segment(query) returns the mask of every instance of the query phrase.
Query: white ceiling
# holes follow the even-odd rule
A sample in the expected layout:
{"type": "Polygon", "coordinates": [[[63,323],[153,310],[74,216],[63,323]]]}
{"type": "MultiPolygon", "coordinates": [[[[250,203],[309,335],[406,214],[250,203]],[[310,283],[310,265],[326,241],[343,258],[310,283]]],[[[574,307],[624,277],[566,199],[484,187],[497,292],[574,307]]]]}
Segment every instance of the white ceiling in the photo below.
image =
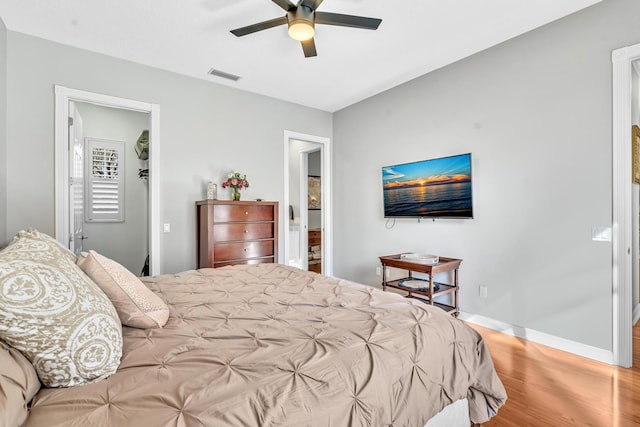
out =
{"type": "Polygon", "coordinates": [[[286,24],[237,39],[229,30],[285,15],[284,11],[268,0],[0,0],[0,16],[9,30],[24,33],[143,64],[332,112],[596,3],[600,0],[325,0],[317,10],[321,11],[381,18],[382,23],[376,31],[321,25],[316,25],[317,58],[304,58],[300,44],[288,37],[286,24]],[[240,81],[234,82],[206,74],[212,68],[240,76],[240,81]]]}

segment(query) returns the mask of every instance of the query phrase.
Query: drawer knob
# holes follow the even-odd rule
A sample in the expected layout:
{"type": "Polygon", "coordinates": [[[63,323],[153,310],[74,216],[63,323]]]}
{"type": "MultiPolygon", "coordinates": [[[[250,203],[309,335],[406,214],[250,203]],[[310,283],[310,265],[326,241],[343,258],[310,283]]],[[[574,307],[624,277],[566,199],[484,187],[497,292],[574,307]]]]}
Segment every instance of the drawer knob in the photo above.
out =
{"type": "Polygon", "coordinates": [[[244,233],[248,233],[248,230],[245,230],[244,233]]]}
{"type": "Polygon", "coordinates": [[[244,248],[243,251],[246,252],[247,252],[247,248],[244,248]]]}
{"type": "Polygon", "coordinates": [[[245,211],[245,215],[248,215],[248,211],[245,211]]]}

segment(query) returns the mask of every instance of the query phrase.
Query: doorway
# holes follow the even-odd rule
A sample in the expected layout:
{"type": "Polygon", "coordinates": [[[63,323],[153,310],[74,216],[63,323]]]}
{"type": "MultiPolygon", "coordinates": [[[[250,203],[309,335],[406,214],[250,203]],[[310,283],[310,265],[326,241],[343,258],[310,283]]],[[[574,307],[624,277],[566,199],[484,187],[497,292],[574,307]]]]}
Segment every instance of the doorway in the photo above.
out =
{"type": "MultiPolygon", "coordinates": [[[[309,248],[304,253],[303,259],[307,260],[307,270],[319,273],[323,273],[322,254],[322,207],[321,200],[322,188],[321,184],[322,180],[322,148],[315,146],[312,151],[301,152],[301,154],[304,158],[303,162],[306,164],[306,171],[300,174],[300,181],[307,184],[301,192],[301,213],[306,212],[305,218],[307,242],[303,248],[309,248]]],[[[300,244],[304,243],[301,238],[300,244]]]]}
{"type": "MultiPolygon", "coordinates": [[[[636,325],[640,317],[640,185],[633,185],[632,190],[632,226],[633,234],[632,245],[633,249],[632,266],[632,325],[636,325]]],[[[640,60],[636,60],[632,62],[631,109],[631,117],[634,130],[632,138],[637,138],[637,135],[640,131],[638,127],[640,124],[640,60]]]]}
{"type": "Polygon", "coordinates": [[[82,251],[93,250],[115,261],[137,276],[144,275],[148,250],[148,198],[148,151],[138,151],[137,147],[143,145],[148,133],[149,113],[71,101],[72,106],[70,126],[77,130],[74,138],[74,159],[79,159],[79,164],[71,168],[72,177],[70,193],[70,207],[74,212],[70,217],[70,227],[75,238],[70,241],[70,247],[77,255],[82,251]]]}
{"type": "Polygon", "coordinates": [[[637,97],[633,92],[633,72],[634,62],[640,60],[640,43],[632,46],[617,49],[612,52],[613,74],[613,110],[612,114],[613,124],[613,163],[612,167],[613,175],[612,261],[613,343],[612,347],[614,364],[624,367],[631,367],[633,362],[632,334],[633,286],[639,286],[634,281],[634,270],[637,277],[638,268],[634,248],[634,241],[639,230],[634,227],[633,215],[638,215],[639,208],[633,205],[633,195],[631,149],[632,124],[640,118],[633,116],[636,109],[637,97]]]}
{"type": "Polygon", "coordinates": [[[284,139],[284,157],[285,165],[283,210],[288,211],[287,220],[283,227],[284,233],[284,251],[283,255],[284,263],[304,269],[309,268],[309,224],[312,223],[315,233],[313,238],[319,237],[319,251],[316,255],[316,261],[321,258],[320,271],[324,274],[329,276],[333,275],[332,255],[331,170],[331,147],[329,138],[314,136],[285,130],[284,139]],[[308,188],[310,179],[318,182],[320,189],[320,198],[317,212],[313,205],[309,216],[308,188]],[[312,159],[316,157],[319,164],[315,165],[313,159],[311,171],[315,174],[310,178],[309,159],[310,155],[312,159]]]}
{"type": "Polygon", "coordinates": [[[287,264],[306,270],[323,273],[323,267],[322,260],[323,256],[322,233],[323,228],[322,201],[322,144],[307,141],[292,139],[289,144],[289,167],[290,171],[289,204],[290,208],[289,229],[290,234],[288,242],[290,250],[287,264]]]}
{"type": "Polygon", "coordinates": [[[160,261],[159,174],[159,109],[158,105],[67,88],[60,86],[55,86],[55,210],[56,214],[55,229],[56,239],[66,247],[71,247],[73,240],[73,232],[70,228],[73,213],[71,207],[74,198],[70,190],[70,177],[69,135],[70,131],[69,120],[71,109],[73,104],[107,108],[142,113],[148,115],[147,124],[149,145],[148,150],[148,222],[147,229],[148,237],[149,275],[159,275],[161,271],[160,261]]]}

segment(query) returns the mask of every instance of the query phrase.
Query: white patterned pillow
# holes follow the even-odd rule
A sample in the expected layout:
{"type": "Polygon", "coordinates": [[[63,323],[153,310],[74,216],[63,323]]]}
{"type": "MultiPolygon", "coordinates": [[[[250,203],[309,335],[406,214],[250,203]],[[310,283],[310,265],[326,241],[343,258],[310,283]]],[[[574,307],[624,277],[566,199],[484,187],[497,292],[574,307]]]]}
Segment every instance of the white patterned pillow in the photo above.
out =
{"type": "Polygon", "coordinates": [[[120,264],[90,249],[89,253],[83,251],[76,262],[84,272],[97,284],[110,299],[117,311],[122,324],[132,327],[141,328],[155,328],[165,326],[169,316],[169,309],[161,298],[144,285],[141,280],[120,264]]]}
{"type": "Polygon", "coordinates": [[[54,240],[29,231],[19,233],[7,247],[0,252],[0,338],[23,353],[33,364],[42,383],[48,387],[61,387],[78,385],[113,374],[119,365],[122,352],[122,329],[115,309],[107,297],[79,268],[54,240]]]}
{"type": "Polygon", "coordinates": [[[14,239],[20,238],[31,239],[34,245],[38,245],[37,241],[43,241],[43,243],[50,243],[56,248],[58,248],[65,258],[69,259],[72,262],[76,262],[76,257],[74,253],[70,250],[61,245],[57,240],[52,237],[33,228],[28,228],[26,231],[24,230],[19,231],[14,239]]]}

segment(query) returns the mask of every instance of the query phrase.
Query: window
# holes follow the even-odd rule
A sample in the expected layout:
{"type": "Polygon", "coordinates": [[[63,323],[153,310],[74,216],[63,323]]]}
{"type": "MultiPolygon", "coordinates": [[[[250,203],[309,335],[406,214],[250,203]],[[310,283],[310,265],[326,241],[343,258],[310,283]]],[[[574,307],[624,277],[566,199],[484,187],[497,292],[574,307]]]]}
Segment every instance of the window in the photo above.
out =
{"type": "Polygon", "coordinates": [[[124,169],[124,142],[86,138],[87,161],[86,165],[87,169],[85,218],[86,222],[124,222],[124,169]]]}

